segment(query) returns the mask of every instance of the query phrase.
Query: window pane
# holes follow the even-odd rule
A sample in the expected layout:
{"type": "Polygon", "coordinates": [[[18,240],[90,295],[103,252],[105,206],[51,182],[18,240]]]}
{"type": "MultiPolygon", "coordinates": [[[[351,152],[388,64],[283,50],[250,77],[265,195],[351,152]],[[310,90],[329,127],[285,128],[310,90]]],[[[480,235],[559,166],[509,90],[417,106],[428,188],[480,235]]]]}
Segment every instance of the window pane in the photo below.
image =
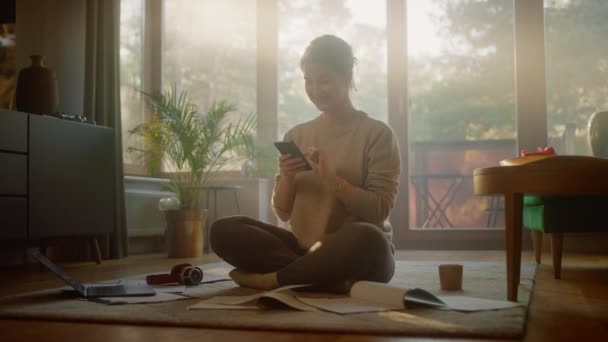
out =
{"type": "Polygon", "coordinates": [[[513,17],[513,0],[473,1],[441,0],[431,1],[409,0],[407,4],[408,35],[409,131],[411,190],[410,196],[411,228],[475,228],[499,225],[504,221],[496,215],[502,215],[502,204],[473,194],[472,174],[474,168],[497,165],[500,160],[513,157],[515,150],[515,115],[513,17]]]}
{"type": "Polygon", "coordinates": [[[254,112],[256,108],[256,0],[185,0],[183,1],[165,1],[164,5],[165,25],[163,49],[163,84],[165,88],[177,85],[178,89],[185,89],[199,109],[206,110],[214,101],[225,100],[238,104],[239,112],[246,113],[254,112]]]}
{"type": "Polygon", "coordinates": [[[587,121],[594,112],[608,109],[608,20],[608,1],[545,0],[546,75],[547,83],[547,110],[548,132],[550,144],[556,147],[557,153],[587,155],[591,154],[587,139],[587,121]]]}
{"type": "MultiPolygon", "coordinates": [[[[163,85],[165,89],[176,85],[178,90],[184,90],[201,112],[205,112],[214,102],[223,100],[237,105],[238,109],[228,120],[238,120],[256,111],[256,0],[185,0],[183,1],[164,1],[163,79],[163,85]]],[[[225,169],[236,169],[241,167],[231,162],[225,169]]],[[[170,163],[164,171],[177,170],[170,163]]]]}
{"type": "Polygon", "coordinates": [[[16,87],[16,78],[17,74],[16,59],[16,44],[15,23],[0,23],[0,108],[14,108],[14,99],[16,87]]]}
{"type": "Polygon", "coordinates": [[[138,156],[127,152],[130,147],[142,148],[141,140],[127,133],[136,126],[144,121],[144,115],[142,101],[138,91],[142,89],[143,45],[143,15],[144,11],[143,0],[121,0],[121,7],[120,53],[120,81],[123,148],[123,156],[125,164],[143,164],[138,156]]]}
{"type": "Polygon", "coordinates": [[[387,121],[386,37],[386,9],[384,1],[355,0],[298,0],[279,0],[279,137],[283,137],[287,130],[297,124],[315,118],[319,113],[307,97],[304,87],[303,75],[299,66],[300,59],[309,42],[320,35],[331,34],[338,36],[350,44],[358,61],[354,74],[356,89],[350,94],[354,106],[383,121],[387,121]]]}

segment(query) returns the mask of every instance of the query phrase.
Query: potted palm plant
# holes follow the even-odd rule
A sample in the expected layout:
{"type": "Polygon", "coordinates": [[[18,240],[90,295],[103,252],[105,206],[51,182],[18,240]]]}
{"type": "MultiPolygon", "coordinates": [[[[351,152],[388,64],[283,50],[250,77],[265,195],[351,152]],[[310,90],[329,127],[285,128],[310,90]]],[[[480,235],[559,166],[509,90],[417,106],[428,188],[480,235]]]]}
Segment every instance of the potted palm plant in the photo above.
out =
{"type": "Polygon", "coordinates": [[[142,93],[153,108],[152,120],[137,126],[129,132],[143,138],[143,148],[131,147],[130,151],[139,152],[143,158],[150,174],[162,168],[163,172],[171,181],[165,185],[174,195],[179,203],[178,209],[166,211],[168,252],[169,257],[194,257],[202,255],[203,234],[206,211],[201,205],[201,195],[205,185],[211,183],[218,174],[231,164],[241,161],[253,143],[251,134],[255,126],[255,117],[253,113],[244,117],[231,115],[237,111],[237,106],[222,100],[214,103],[204,112],[200,112],[184,90],[179,92],[175,86],[160,93],[142,93]]]}

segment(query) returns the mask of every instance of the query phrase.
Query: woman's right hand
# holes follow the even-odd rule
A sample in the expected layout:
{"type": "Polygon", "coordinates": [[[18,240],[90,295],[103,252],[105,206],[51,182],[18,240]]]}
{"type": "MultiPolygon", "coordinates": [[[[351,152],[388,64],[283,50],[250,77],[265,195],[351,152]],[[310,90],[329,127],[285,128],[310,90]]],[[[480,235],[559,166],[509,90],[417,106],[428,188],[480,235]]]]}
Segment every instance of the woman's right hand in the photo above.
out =
{"type": "Polygon", "coordinates": [[[286,179],[293,180],[298,172],[306,170],[306,163],[299,157],[294,157],[289,154],[285,154],[280,156],[279,161],[279,167],[280,175],[286,179]]]}

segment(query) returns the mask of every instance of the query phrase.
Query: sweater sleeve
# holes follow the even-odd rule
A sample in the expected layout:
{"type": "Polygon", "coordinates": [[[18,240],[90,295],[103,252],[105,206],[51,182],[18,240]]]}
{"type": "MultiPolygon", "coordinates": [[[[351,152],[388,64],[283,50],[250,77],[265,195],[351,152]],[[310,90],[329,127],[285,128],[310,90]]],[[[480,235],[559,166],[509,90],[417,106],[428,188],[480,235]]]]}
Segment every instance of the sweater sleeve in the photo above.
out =
{"type": "Polygon", "coordinates": [[[271,207],[274,213],[281,221],[286,222],[290,220],[291,214],[290,212],[284,211],[278,208],[275,204],[275,199],[277,187],[278,184],[281,176],[279,174],[275,175],[275,180],[271,201],[271,207]]]}
{"type": "MultiPolygon", "coordinates": [[[[272,194],[271,201],[271,208],[274,213],[281,221],[285,222],[289,221],[291,216],[291,212],[284,211],[278,208],[275,203],[276,192],[280,179],[280,174],[275,174],[275,181],[272,194]]],[[[288,141],[292,140],[292,129],[285,134],[283,141],[288,141]]]]}
{"type": "Polygon", "coordinates": [[[364,181],[363,187],[353,186],[344,204],[349,212],[366,222],[377,223],[385,221],[388,217],[394,205],[398,190],[399,178],[401,166],[400,156],[397,138],[389,126],[384,126],[380,133],[373,135],[366,149],[367,172],[364,181]]]}

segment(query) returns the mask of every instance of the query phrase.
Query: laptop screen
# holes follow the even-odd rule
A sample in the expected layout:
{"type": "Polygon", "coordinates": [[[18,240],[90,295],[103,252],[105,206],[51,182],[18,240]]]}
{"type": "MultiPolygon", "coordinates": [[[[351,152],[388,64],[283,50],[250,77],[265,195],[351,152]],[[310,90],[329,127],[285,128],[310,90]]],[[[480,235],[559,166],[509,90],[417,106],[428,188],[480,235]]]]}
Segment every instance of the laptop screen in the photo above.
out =
{"type": "Polygon", "coordinates": [[[64,272],[59,266],[54,263],[49,259],[38,251],[32,252],[32,256],[54,273],[61,278],[68,284],[73,288],[79,292],[82,296],[86,296],[84,286],[79,282],[64,272]]]}

